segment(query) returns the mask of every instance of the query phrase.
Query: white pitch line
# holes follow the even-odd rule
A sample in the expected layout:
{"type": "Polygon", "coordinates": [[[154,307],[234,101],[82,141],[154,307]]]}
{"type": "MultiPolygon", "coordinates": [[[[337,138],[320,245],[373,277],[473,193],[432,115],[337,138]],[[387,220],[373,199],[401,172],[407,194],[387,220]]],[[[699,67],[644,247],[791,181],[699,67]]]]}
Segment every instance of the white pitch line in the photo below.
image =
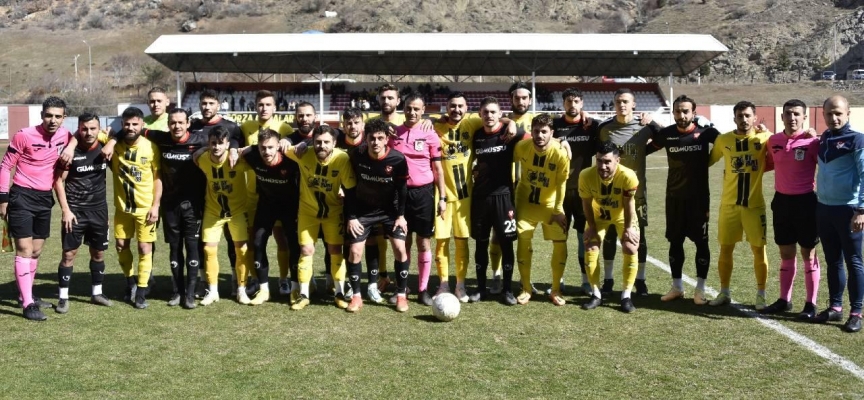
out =
{"type": "Polygon", "coordinates": [[[647,167],[646,170],[663,170],[668,169],[668,167],[647,167]]]}
{"type": "MultiPolygon", "coordinates": [[[[774,320],[766,318],[754,310],[739,303],[733,300],[731,306],[743,314],[756,320],[765,326],[788,338],[799,345],[845,370],[861,380],[864,380],[864,369],[853,362],[833,352],[827,348],[809,338],[786,327],[774,320]]],[[[668,273],[672,273],[670,267],[666,264],[652,257],[648,256],[647,261],[668,273]]],[[[691,286],[695,287],[697,283],[694,279],[686,275],[682,274],[682,280],[691,286]]],[[[714,288],[706,287],[704,292],[714,298],[718,293],[714,288]]]]}

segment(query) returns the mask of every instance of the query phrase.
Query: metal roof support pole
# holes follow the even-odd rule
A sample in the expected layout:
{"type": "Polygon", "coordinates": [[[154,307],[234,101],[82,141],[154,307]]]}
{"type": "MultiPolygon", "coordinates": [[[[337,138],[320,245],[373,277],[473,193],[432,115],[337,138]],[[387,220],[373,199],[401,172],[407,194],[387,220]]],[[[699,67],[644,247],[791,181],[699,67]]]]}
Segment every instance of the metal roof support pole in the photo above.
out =
{"type": "Polygon", "coordinates": [[[181,83],[181,76],[179,70],[176,74],[176,107],[182,107],[182,102],[181,83]]]}
{"type": "MultiPolygon", "coordinates": [[[[532,74],[531,83],[532,87],[531,91],[532,95],[532,113],[536,113],[536,105],[537,101],[536,97],[536,93],[535,78],[536,78],[535,71],[532,70],[532,74]]],[[[511,94],[511,99],[512,97],[512,92],[511,94]]]]}
{"type": "Polygon", "coordinates": [[[323,71],[319,71],[319,109],[318,114],[323,116],[325,112],[324,107],[324,102],[323,98],[324,94],[323,85],[324,74],[323,71]]]}

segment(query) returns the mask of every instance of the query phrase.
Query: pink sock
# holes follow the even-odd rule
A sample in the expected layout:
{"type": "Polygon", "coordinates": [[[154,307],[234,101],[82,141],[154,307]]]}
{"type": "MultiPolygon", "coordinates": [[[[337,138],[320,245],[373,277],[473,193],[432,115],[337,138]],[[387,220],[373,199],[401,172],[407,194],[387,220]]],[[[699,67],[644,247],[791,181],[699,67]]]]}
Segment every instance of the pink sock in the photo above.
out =
{"type": "Polygon", "coordinates": [[[15,259],[15,268],[16,282],[18,286],[21,300],[22,300],[22,306],[25,308],[33,303],[32,289],[33,285],[33,281],[31,277],[31,258],[16,256],[15,259]]]}
{"type": "Polygon", "coordinates": [[[426,291],[430,275],[431,265],[431,251],[426,251],[424,252],[418,252],[418,263],[419,285],[419,291],[426,291]]]}
{"type": "Polygon", "coordinates": [[[791,293],[794,281],[797,271],[797,257],[790,260],[781,260],[780,274],[780,298],[786,300],[787,302],[791,301],[791,293]]]}
{"type": "Polygon", "coordinates": [[[806,296],[806,301],[816,305],[819,284],[821,277],[821,269],[817,258],[813,258],[811,261],[804,260],[806,296]]]}

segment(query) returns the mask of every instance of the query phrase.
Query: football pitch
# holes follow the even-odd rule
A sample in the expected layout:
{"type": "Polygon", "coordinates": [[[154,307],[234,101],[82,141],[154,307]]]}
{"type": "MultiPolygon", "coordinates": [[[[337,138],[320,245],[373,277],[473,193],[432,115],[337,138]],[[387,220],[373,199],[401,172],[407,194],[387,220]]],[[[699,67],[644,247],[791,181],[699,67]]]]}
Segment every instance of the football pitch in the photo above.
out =
{"type": "MultiPolygon", "coordinates": [[[[448,398],[822,398],[828,397],[857,398],[863,397],[864,334],[845,334],[838,325],[816,325],[793,321],[804,302],[804,279],[795,279],[793,313],[761,320],[734,307],[695,306],[692,302],[693,287],[685,284],[688,299],[666,303],[659,301],[672,282],[664,268],[669,247],[664,237],[665,152],[648,157],[649,218],[648,236],[650,261],[647,272],[650,295],[633,299],[638,311],[626,315],[616,308],[621,287],[620,252],[616,260],[616,291],[604,306],[586,312],[578,306],[588,298],[574,292],[580,281],[575,232],[569,242],[566,306],[556,308],[543,296],[535,296],[528,305],[508,307],[494,301],[463,305],[459,319],[442,324],[410,294],[410,311],[399,315],[392,306],[366,303],[360,314],[352,315],[313,294],[313,303],[303,311],[290,312],[286,298],[277,295],[263,306],[243,306],[229,298],[230,272],[223,246],[220,250],[222,302],[190,311],[165,305],[170,293],[167,250],[160,230],[154,266],[157,281],[146,311],[121,303],[123,279],[113,247],[106,252],[105,294],[116,303],[110,309],[89,304],[90,281],[85,250],[78,256],[70,290],[71,309],[65,316],[47,310],[48,322],[36,323],[22,319],[12,269],[14,254],[0,254],[0,322],[3,332],[0,342],[0,397],[9,398],[448,398]]],[[[42,255],[34,293],[56,303],[56,273],[61,254],[59,242],[59,208],[55,208],[53,230],[42,255]]],[[[749,246],[743,243],[736,250],[731,296],[746,308],[755,300],[755,282],[749,246]]],[[[719,204],[722,166],[712,168],[711,268],[707,285],[718,290],[715,212],[719,204]]],[[[549,286],[551,246],[536,233],[532,279],[541,290],[549,286]]],[[[769,260],[768,303],[777,298],[779,257],[773,238],[769,215],[769,260]]],[[[694,247],[688,243],[684,274],[695,278],[694,247]]],[[[315,277],[323,288],[322,248],[319,243],[315,263],[315,277]]],[[[271,239],[271,291],[276,294],[275,246],[271,239]]],[[[828,301],[824,266],[818,304],[821,310],[828,301]]],[[[773,196],[773,172],[764,181],[767,203],[773,196]]],[[[416,262],[412,259],[410,287],[416,287],[416,262]]],[[[469,285],[474,285],[474,273],[469,270],[469,285]]],[[[430,288],[437,287],[437,278],[431,278],[430,288]]]]}

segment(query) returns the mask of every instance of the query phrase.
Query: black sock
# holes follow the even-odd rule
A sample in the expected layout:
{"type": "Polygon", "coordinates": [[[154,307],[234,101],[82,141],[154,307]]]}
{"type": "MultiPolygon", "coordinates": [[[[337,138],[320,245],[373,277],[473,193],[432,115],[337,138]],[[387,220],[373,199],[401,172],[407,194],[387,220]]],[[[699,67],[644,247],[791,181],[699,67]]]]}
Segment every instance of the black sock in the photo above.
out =
{"type": "Polygon", "coordinates": [[[394,261],[394,271],[396,276],[397,288],[397,293],[404,294],[406,293],[408,277],[409,265],[409,260],[407,259],[404,261],[394,261]]]}
{"type": "Polygon", "coordinates": [[[685,253],[683,245],[683,240],[680,241],[670,242],[669,252],[668,253],[671,272],[671,277],[674,279],[681,279],[682,275],[683,267],[684,263],[685,253]]]}
{"type": "Polygon", "coordinates": [[[503,284],[503,289],[504,293],[512,292],[512,281],[514,269],[513,267],[515,263],[515,255],[513,249],[513,242],[504,240],[499,242],[502,254],[503,284]]]}
{"type": "Polygon", "coordinates": [[[322,240],[323,244],[323,247],[325,251],[324,254],[325,276],[332,276],[331,271],[331,256],[328,250],[328,244],[322,240]]]}
{"type": "Polygon", "coordinates": [[[488,240],[477,240],[475,243],[475,267],[478,291],[485,291],[487,283],[486,274],[489,262],[489,256],[488,252],[489,242],[488,240]]]}
{"type": "Polygon", "coordinates": [[[360,276],[362,275],[362,263],[351,263],[346,260],[346,264],[350,287],[355,295],[356,295],[362,292],[360,276]]]}
{"type": "MultiPolygon", "coordinates": [[[[369,283],[376,283],[378,279],[379,272],[378,247],[379,246],[375,245],[373,250],[373,246],[367,246],[365,249],[365,258],[367,269],[367,278],[369,283]]],[[[385,288],[378,288],[382,290],[385,288]]]]}
{"type": "Polygon", "coordinates": [[[61,263],[58,267],[58,284],[60,288],[69,288],[70,284],[73,268],[72,266],[64,267],[61,263]]]}
{"type": "Polygon", "coordinates": [[[711,257],[710,252],[710,248],[708,244],[707,240],[696,243],[696,269],[698,278],[707,279],[710,263],[711,257]]]}
{"type": "Polygon", "coordinates": [[[91,281],[92,285],[99,285],[103,284],[104,277],[105,265],[104,261],[95,261],[91,260],[89,264],[90,269],[91,273],[91,281]]]}
{"type": "Polygon", "coordinates": [[[172,294],[178,294],[182,293],[184,288],[183,275],[183,271],[185,267],[185,263],[183,251],[183,241],[178,241],[173,243],[169,243],[169,258],[172,286],[172,294]]]}

